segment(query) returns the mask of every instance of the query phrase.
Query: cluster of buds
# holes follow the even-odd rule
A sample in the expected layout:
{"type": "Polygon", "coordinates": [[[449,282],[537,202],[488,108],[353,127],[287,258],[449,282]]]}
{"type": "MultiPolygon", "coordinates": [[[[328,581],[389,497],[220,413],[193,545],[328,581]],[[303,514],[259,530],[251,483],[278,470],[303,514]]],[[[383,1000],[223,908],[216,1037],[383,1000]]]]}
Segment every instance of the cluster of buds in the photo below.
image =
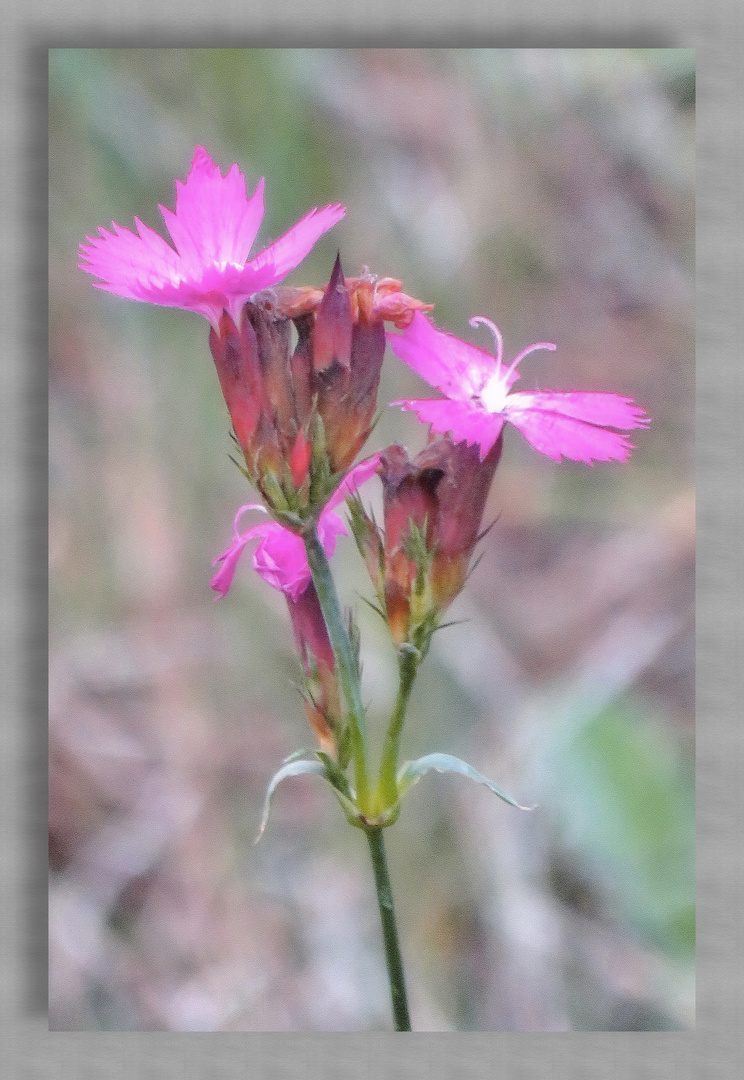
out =
{"type": "Polygon", "coordinates": [[[435,436],[413,462],[400,444],[389,446],[380,456],[378,471],[383,483],[384,530],[366,513],[358,499],[350,502],[353,532],[377,593],[380,609],[396,643],[413,645],[423,657],[442,614],[465,585],[473,552],[480,535],[480,525],[492,479],[501,455],[503,440],[500,436],[482,461],[477,446],[454,442],[447,436],[435,436]]]}
{"type": "Polygon", "coordinates": [[[339,257],[325,290],[277,287],[257,295],[242,308],[238,326],[226,310],[210,333],[210,346],[237,441],[244,457],[246,475],[255,483],[277,520],[298,532],[317,516],[350,468],[373,427],[380,373],[386,344],[385,320],[405,329],[416,311],[428,307],[401,292],[401,283],[393,278],[377,279],[369,274],[345,281],[339,257]]]}

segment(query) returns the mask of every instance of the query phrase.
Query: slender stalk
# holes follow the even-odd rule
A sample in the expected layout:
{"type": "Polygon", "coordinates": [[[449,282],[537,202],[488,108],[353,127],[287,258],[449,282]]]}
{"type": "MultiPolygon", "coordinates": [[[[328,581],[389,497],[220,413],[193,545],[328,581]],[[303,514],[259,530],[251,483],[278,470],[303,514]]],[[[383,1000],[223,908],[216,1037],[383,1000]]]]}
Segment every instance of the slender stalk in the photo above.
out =
{"type": "Polygon", "coordinates": [[[378,790],[383,808],[388,808],[397,801],[398,795],[396,778],[400,738],[407,706],[416,676],[419,659],[418,650],[404,646],[399,649],[399,685],[396,703],[385,737],[382,754],[378,790]]]}
{"type": "Polygon", "coordinates": [[[357,802],[362,812],[369,811],[369,783],[367,773],[365,723],[361,697],[358,667],[341,611],[335,585],[324,549],[314,528],[304,539],[308,562],[337,663],[339,679],[347,706],[354,766],[357,802]]]}
{"type": "MultiPolygon", "coordinates": [[[[354,762],[358,806],[363,814],[370,812],[371,806],[366,757],[366,737],[358,667],[341,611],[330,566],[314,529],[304,539],[309,566],[336,659],[340,683],[347,704],[354,762]]],[[[364,829],[369,843],[382,926],[387,967],[390,983],[395,1030],[411,1031],[402,963],[383,837],[383,828],[365,825],[364,829]]],[[[385,743],[381,775],[392,775],[391,806],[397,797],[395,782],[398,742],[408,699],[415,675],[417,655],[400,652],[401,677],[398,699],[385,743]]]]}
{"type": "Polygon", "coordinates": [[[366,828],[366,833],[372,860],[382,926],[387,966],[390,984],[393,1012],[396,1031],[411,1031],[409,1014],[400,947],[398,939],[392,894],[384,845],[383,830],[379,828],[366,828]]]}

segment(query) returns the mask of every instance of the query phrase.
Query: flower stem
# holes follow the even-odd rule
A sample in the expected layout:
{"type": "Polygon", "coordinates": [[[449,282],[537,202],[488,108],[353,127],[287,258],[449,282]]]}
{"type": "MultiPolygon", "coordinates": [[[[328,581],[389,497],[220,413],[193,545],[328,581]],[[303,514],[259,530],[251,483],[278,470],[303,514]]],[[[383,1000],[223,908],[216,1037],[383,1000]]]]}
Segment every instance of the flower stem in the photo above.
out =
{"type": "Polygon", "coordinates": [[[420,656],[417,650],[405,645],[399,648],[398,656],[399,662],[399,688],[395,707],[384,739],[378,789],[383,808],[391,807],[397,800],[398,794],[396,777],[398,761],[399,743],[406,711],[416,675],[420,656]]]}
{"type": "Polygon", "coordinates": [[[337,663],[340,684],[346,701],[354,763],[357,802],[363,813],[369,809],[369,784],[367,772],[364,712],[361,700],[360,683],[358,666],[344,621],[329,564],[323,547],[314,529],[304,535],[305,548],[313,580],[337,663]]]}
{"type": "Polygon", "coordinates": [[[382,828],[372,827],[365,829],[371,854],[384,940],[386,959],[391,991],[392,1005],[396,1031],[411,1031],[410,1021],[400,948],[399,944],[382,828]]]}

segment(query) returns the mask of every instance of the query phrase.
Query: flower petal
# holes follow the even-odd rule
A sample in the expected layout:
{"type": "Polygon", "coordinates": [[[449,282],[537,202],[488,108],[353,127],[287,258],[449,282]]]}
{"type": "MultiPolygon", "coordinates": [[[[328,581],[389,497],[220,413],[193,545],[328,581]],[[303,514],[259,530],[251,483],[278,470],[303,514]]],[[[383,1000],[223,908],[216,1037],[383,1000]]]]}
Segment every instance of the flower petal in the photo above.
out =
{"type": "Polygon", "coordinates": [[[266,532],[258,545],[253,557],[253,565],[262,578],[274,587],[289,595],[293,600],[297,600],[310,583],[311,575],[302,540],[296,534],[275,522],[264,526],[266,532]]]}
{"type": "Polygon", "coordinates": [[[495,443],[503,427],[504,419],[501,415],[489,413],[473,404],[445,399],[425,399],[421,400],[403,400],[391,402],[408,411],[414,411],[424,423],[429,423],[435,431],[444,434],[450,432],[453,442],[465,441],[471,444],[478,444],[480,448],[480,456],[482,461],[495,443]]]}
{"type": "MultiPolygon", "coordinates": [[[[237,564],[244,547],[250,539],[258,537],[259,541],[253,557],[253,567],[265,581],[297,601],[312,580],[302,539],[294,533],[277,522],[263,522],[250,528],[241,535],[238,531],[239,519],[246,510],[266,510],[261,504],[246,504],[238,509],[234,521],[234,539],[230,547],[213,561],[213,565],[222,564],[210,584],[223,597],[229,590],[237,564]]],[[[327,556],[332,557],[339,536],[348,534],[346,524],[336,511],[341,503],[362,483],[374,475],[380,454],[376,454],[357,465],[347,475],[321,514],[318,523],[318,536],[327,556]]]]}
{"type": "Polygon", "coordinates": [[[246,266],[243,275],[246,285],[250,285],[251,293],[269,288],[283,280],[308,254],[318,239],[345,215],[345,207],[339,204],[333,204],[320,209],[313,209],[277,240],[262,251],[246,266]]]}
{"type": "Polygon", "coordinates": [[[590,464],[594,461],[626,461],[633,447],[632,443],[623,435],[553,411],[531,408],[512,407],[510,399],[505,410],[506,419],[519,429],[533,448],[557,462],[561,462],[561,456],[590,464]]]}
{"type": "Polygon", "coordinates": [[[153,230],[135,217],[136,233],[112,223],[113,232],[99,227],[99,237],[86,237],[86,242],[80,245],[80,269],[103,279],[103,283],[96,283],[97,287],[129,299],[148,300],[155,297],[151,302],[162,303],[159,298],[163,289],[180,280],[180,260],[178,254],[153,230]]]}
{"type": "Polygon", "coordinates": [[[224,178],[204,148],[198,145],[185,183],[176,180],[176,214],[163,206],[159,207],[175,245],[184,262],[184,274],[197,275],[201,267],[211,264],[223,266],[230,264],[242,267],[246,262],[264,215],[263,193],[265,180],[260,180],[252,197],[246,200],[246,179],[235,163],[224,178]]]}
{"type": "Polygon", "coordinates": [[[635,405],[633,399],[611,393],[601,392],[521,391],[509,395],[507,402],[507,409],[510,414],[513,409],[536,409],[546,412],[553,412],[604,427],[613,427],[626,430],[647,426],[650,422],[643,409],[635,405]]]}
{"type": "Polygon", "coordinates": [[[380,458],[380,453],[378,452],[354,466],[346,476],[329,500],[321,516],[321,522],[325,515],[334,509],[357,491],[358,487],[375,475],[380,458]]]}
{"type": "Polygon", "coordinates": [[[264,183],[262,179],[251,197],[247,200],[245,178],[235,163],[224,177],[201,145],[195,151],[190,171],[184,184],[176,180],[176,212],[159,207],[177,250],[173,249],[159,234],[135,218],[136,233],[112,223],[113,233],[101,228],[99,237],[88,237],[80,247],[80,268],[102,279],[96,286],[122,297],[194,311],[207,317],[216,330],[224,309],[237,325],[244,302],[257,292],[278,283],[306,256],[317,239],[343,216],[345,209],[337,204],[310,212],[281,238],[250,262],[246,262],[264,214],[263,195],[264,183]]]}
{"type": "Polygon", "coordinates": [[[479,393],[488,380],[498,369],[496,358],[447,333],[436,330],[426,317],[417,310],[407,329],[401,334],[387,333],[386,337],[394,353],[429,383],[456,401],[467,401],[479,393]]]}
{"type": "Polygon", "coordinates": [[[263,523],[249,529],[241,535],[236,534],[231,545],[219,556],[213,560],[212,566],[221,564],[220,568],[210,581],[210,586],[224,598],[231,586],[236,567],[245,546],[253,537],[264,536],[267,529],[271,528],[271,524],[263,523]]]}

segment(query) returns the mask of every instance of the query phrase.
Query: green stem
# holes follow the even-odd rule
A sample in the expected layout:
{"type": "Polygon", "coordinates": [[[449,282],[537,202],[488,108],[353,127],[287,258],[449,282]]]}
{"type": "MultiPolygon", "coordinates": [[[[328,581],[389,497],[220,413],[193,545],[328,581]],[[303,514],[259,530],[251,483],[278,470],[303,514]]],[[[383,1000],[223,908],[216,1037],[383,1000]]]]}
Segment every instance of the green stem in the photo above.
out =
{"type": "Polygon", "coordinates": [[[365,828],[370,849],[382,926],[395,1026],[395,1031],[411,1031],[401,954],[398,938],[391,888],[384,845],[383,832],[381,828],[365,828]]]}
{"type": "Polygon", "coordinates": [[[367,773],[364,711],[362,707],[358,667],[344,621],[329,564],[324,550],[314,529],[304,536],[304,541],[308,562],[336,660],[339,679],[347,706],[354,766],[357,802],[363,813],[369,809],[369,785],[367,773]]]}
{"type": "Polygon", "coordinates": [[[404,645],[399,648],[399,687],[395,707],[384,739],[378,789],[383,808],[387,809],[397,801],[398,795],[396,776],[398,763],[399,743],[408,703],[415,679],[420,656],[418,651],[411,647],[404,645]]]}

